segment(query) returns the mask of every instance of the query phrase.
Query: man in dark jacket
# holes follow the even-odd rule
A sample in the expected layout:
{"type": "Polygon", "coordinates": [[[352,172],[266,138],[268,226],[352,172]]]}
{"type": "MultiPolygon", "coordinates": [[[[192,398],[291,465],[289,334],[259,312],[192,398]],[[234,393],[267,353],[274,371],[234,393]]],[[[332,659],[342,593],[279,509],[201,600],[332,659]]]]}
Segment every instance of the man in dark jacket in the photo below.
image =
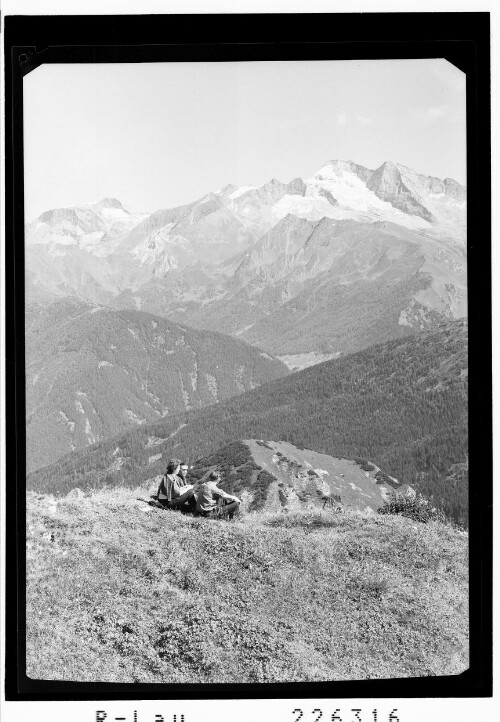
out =
{"type": "Polygon", "coordinates": [[[193,485],[183,484],[182,480],[179,476],[180,466],[180,462],[176,459],[172,459],[167,466],[166,473],[162,478],[158,490],[158,502],[163,506],[169,509],[184,509],[194,511],[196,504],[193,485]]]}

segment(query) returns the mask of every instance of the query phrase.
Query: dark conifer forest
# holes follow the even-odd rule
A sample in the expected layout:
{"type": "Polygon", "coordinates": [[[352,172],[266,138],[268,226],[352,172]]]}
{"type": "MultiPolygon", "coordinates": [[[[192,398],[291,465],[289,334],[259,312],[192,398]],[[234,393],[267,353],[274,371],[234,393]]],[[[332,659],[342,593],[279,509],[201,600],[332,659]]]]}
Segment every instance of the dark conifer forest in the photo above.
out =
{"type": "Polygon", "coordinates": [[[361,458],[380,467],[381,471],[415,487],[456,522],[467,525],[468,477],[467,352],[467,321],[448,322],[416,335],[384,343],[334,361],[328,361],[272,382],[221,403],[142,426],[64,457],[56,463],[33,472],[27,478],[28,488],[58,494],[66,493],[73,487],[91,488],[124,484],[134,486],[163,472],[167,459],[173,456],[193,462],[238,439],[282,440],[339,458],[361,458]]]}

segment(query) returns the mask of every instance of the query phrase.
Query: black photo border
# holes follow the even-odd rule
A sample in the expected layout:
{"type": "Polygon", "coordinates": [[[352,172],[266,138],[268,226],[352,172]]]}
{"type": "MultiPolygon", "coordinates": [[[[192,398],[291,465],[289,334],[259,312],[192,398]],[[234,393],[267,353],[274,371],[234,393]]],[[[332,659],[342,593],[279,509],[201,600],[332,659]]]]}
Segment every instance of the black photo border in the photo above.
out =
{"type": "Polygon", "coordinates": [[[491,175],[490,116],[490,13],[450,13],[370,13],[181,15],[9,16],[5,17],[5,150],[6,158],[5,221],[6,453],[6,596],[5,699],[13,701],[76,700],[314,698],[490,697],[492,693],[492,386],[491,355],[491,175]],[[67,682],[29,679],[26,675],[25,469],[24,224],[23,129],[23,77],[43,63],[93,63],[207,61],[376,59],[445,58],[467,74],[468,297],[469,311],[469,416],[471,476],[470,503],[470,669],[457,676],[378,680],[250,684],[134,684],[67,682]]]}

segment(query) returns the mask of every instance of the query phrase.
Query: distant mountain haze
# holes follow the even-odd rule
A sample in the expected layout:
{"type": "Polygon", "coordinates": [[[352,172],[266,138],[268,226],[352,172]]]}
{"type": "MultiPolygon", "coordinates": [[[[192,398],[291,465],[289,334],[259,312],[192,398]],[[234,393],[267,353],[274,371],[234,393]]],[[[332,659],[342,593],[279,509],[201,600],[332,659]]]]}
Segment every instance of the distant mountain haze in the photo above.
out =
{"type": "Polygon", "coordinates": [[[301,367],[304,353],[311,359],[357,351],[372,344],[427,328],[441,320],[465,317],[467,310],[465,234],[466,230],[466,189],[454,180],[428,177],[389,160],[373,171],[348,161],[330,160],[309,179],[296,178],[287,183],[273,179],[259,187],[229,185],[182,207],[159,210],[149,215],[131,214],[114,198],[81,207],[48,211],[26,227],[26,284],[28,300],[42,302],[69,295],[116,308],[144,310],[192,326],[232,334],[286,360],[291,367],[301,367]]]}
{"type": "Polygon", "coordinates": [[[144,424],[169,415],[219,402],[288,373],[288,368],[278,360],[240,340],[209,331],[194,330],[144,312],[129,310],[119,311],[73,299],[66,299],[44,306],[28,304],[26,316],[26,360],[27,462],[28,471],[50,463],[61,455],[111,436],[134,425],[144,424]]]}

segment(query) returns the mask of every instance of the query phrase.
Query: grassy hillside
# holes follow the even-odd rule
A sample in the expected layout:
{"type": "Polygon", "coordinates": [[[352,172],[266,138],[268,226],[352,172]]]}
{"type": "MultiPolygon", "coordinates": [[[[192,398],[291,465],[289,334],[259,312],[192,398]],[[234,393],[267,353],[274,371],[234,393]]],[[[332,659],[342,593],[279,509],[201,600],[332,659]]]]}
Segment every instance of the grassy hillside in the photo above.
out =
{"type": "Polygon", "coordinates": [[[147,313],[129,310],[117,311],[68,298],[43,307],[33,305],[28,309],[26,335],[27,461],[30,470],[47,464],[69,452],[114,435],[132,426],[154,421],[163,417],[216,403],[289,373],[288,368],[279,361],[240,340],[217,333],[191,329],[147,313]]]}
{"type": "Polygon", "coordinates": [[[75,493],[60,499],[27,492],[27,675],[35,679],[125,682],[252,682],[346,680],[457,674],[468,668],[467,535],[437,523],[422,524],[398,517],[348,513],[249,514],[233,522],[207,520],[149,507],[136,497],[146,498],[150,490],[118,488],[82,496],[75,493]]]}
{"type": "Polygon", "coordinates": [[[456,321],[406,339],[391,341],[341,359],[326,362],[278,380],[212,407],[144,426],[67,457],[27,477],[28,488],[54,493],[65,493],[75,486],[86,488],[112,484],[134,485],[163,471],[166,459],[173,455],[193,460],[212,453],[225,444],[245,438],[282,440],[339,458],[353,459],[357,457],[368,459],[390,475],[421,490],[458,522],[467,524],[468,490],[468,473],[455,474],[453,482],[448,481],[454,465],[466,462],[468,444],[467,411],[467,323],[456,321]]]}

